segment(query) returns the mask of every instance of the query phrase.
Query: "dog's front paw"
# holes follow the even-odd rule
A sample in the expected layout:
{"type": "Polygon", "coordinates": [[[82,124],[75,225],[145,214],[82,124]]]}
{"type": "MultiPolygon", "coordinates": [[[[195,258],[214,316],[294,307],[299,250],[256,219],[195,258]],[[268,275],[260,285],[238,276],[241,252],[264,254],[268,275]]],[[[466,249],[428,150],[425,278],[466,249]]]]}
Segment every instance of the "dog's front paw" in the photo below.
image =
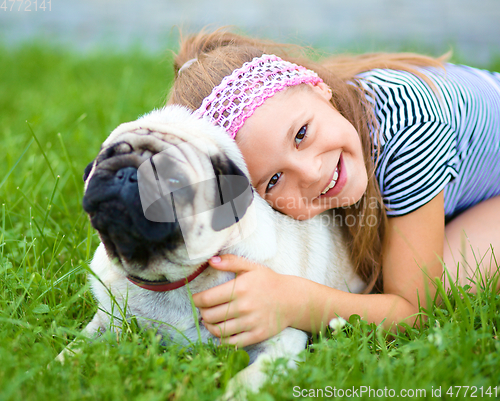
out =
{"type": "Polygon", "coordinates": [[[255,361],[254,363],[239,372],[228,382],[225,393],[221,400],[228,401],[242,401],[246,400],[249,392],[258,392],[267,379],[268,377],[264,370],[266,364],[272,360],[272,356],[265,354],[261,354],[255,361]]]}

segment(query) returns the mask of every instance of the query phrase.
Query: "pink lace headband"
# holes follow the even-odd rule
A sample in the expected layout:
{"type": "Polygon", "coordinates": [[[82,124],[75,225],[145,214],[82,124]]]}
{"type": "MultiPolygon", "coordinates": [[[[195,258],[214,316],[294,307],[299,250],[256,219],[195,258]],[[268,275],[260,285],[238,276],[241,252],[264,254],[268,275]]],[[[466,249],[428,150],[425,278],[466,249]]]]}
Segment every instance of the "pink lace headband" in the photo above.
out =
{"type": "Polygon", "coordinates": [[[199,117],[207,118],[214,124],[224,128],[233,139],[244,123],[265,100],[287,87],[305,83],[316,84],[323,81],[315,72],[306,68],[284,60],[275,55],[264,55],[246,63],[240,68],[233,71],[231,75],[224,77],[220,84],[214,88],[209,96],[204,99],[201,106],[193,113],[199,117]]]}

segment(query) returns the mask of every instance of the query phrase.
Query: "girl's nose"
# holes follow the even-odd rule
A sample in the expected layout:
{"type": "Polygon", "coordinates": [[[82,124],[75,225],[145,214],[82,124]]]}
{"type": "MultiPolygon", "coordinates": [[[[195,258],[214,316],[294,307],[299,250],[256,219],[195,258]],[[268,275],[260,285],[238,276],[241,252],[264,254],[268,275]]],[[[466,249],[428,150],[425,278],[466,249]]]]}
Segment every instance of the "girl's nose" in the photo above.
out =
{"type": "Polygon", "coordinates": [[[308,163],[300,163],[298,167],[298,171],[299,183],[300,187],[304,188],[308,188],[313,185],[317,183],[320,179],[320,172],[321,170],[320,165],[319,160],[312,160],[308,163]]]}

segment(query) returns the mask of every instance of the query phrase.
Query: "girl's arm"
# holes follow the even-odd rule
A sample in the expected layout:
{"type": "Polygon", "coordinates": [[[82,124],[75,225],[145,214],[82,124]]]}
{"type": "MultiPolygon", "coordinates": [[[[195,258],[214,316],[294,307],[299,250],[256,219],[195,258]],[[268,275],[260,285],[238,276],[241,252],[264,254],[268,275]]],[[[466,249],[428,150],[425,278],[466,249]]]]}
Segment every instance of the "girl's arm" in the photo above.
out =
{"type": "Polygon", "coordinates": [[[435,292],[431,279],[441,276],[444,244],[444,198],[442,192],[431,201],[410,214],[390,219],[388,232],[384,243],[383,266],[384,294],[351,294],[295,276],[280,275],[267,268],[232,255],[224,255],[219,263],[210,262],[213,267],[222,270],[234,271],[239,276],[234,280],[193,296],[195,304],[199,308],[206,327],[212,334],[225,337],[228,343],[245,346],[262,341],[276,334],[288,326],[311,332],[315,331],[331,319],[338,316],[348,319],[350,315],[357,314],[369,322],[383,323],[386,328],[403,321],[411,325],[415,321],[419,303],[425,306],[427,285],[432,300],[435,292]]]}
{"type": "Polygon", "coordinates": [[[384,293],[364,295],[347,293],[313,283],[302,288],[300,297],[310,295],[310,304],[306,307],[311,312],[308,317],[305,311],[294,327],[307,330],[313,325],[318,328],[320,322],[328,321],[338,315],[346,319],[353,314],[357,314],[367,321],[378,324],[382,322],[386,329],[402,321],[410,325],[414,323],[420,305],[426,307],[426,290],[430,292],[430,300],[435,296],[435,287],[431,281],[436,277],[441,277],[444,245],[444,198],[442,192],[431,201],[410,214],[400,217],[390,218],[383,251],[383,273],[384,293]]]}

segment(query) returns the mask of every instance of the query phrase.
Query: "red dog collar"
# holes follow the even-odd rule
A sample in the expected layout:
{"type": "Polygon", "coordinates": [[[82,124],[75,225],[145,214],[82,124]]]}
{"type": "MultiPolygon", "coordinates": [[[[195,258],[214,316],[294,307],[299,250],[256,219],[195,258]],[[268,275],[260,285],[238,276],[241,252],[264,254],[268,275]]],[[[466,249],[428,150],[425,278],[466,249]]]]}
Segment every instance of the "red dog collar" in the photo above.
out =
{"type": "Polygon", "coordinates": [[[136,278],[137,277],[127,276],[127,279],[134,284],[144,289],[152,291],[161,292],[171,291],[179,288],[185,285],[193,280],[205,270],[209,265],[208,261],[202,265],[194,272],[185,278],[177,281],[171,282],[166,280],[164,281],[148,281],[136,278]]]}

